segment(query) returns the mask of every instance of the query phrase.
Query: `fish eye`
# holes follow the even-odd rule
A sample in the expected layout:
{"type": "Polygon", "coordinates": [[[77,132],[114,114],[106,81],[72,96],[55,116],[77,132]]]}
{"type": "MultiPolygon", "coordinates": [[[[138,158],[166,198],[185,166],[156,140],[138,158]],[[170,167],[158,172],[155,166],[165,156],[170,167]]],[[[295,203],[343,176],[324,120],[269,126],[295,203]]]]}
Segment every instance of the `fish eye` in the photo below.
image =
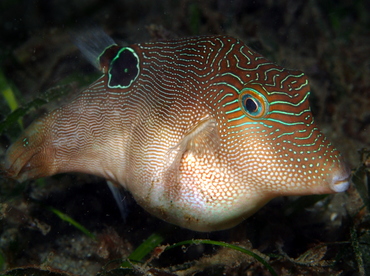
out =
{"type": "Polygon", "coordinates": [[[264,117],[268,111],[268,103],[266,99],[263,94],[252,88],[246,88],[241,91],[239,98],[240,104],[242,108],[242,109],[247,116],[254,119],[264,117]]]}

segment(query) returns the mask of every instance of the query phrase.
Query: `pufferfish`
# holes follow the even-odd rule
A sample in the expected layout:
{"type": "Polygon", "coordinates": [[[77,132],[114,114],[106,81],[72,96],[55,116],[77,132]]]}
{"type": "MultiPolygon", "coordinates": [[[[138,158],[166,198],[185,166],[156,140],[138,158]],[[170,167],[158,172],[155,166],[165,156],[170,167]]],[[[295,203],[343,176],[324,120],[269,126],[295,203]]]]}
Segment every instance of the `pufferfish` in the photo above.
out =
{"type": "Polygon", "coordinates": [[[286,69],[271,62],[247,46],[242,41],[229,36],[203,36],[119,46],[111,38],[104,34],[94,41],[82,39],[78,42],[85,54],[102,72],[101,77],[84,89],[70,102],[58,108],[33,122],[6,152],[4,169],[7,176],[20,181],[50,176],[58,173],[77,172],[91,174],[102,177],[127,189],[141,206],[150,213],[172,224],[198,231],[212,231],[231,228],[254,213],[272,199],[279,196],[321,194],[346,191],[350,183],[350,171],[339,152],[328,140],[315,123],[309,104],[310,89],[307,78],[302,72],[286,69]]]}

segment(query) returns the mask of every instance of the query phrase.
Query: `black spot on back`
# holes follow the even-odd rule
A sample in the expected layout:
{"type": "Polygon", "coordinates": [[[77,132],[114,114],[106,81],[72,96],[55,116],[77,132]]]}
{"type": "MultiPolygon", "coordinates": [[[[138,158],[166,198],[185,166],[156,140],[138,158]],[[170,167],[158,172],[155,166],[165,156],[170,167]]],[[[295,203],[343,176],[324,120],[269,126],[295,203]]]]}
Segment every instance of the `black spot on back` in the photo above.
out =
{"type": "Polygon", "coordinates": [[[135,80],[139,72],[138,65],[139,60],[133,51],[128,48],[123,48],[118,53],[112,60],[109,71],[108,70],[109,75],[109,79],[108,86],[116,88],[121,86],[122,88],[127,87],[135,80]]]}

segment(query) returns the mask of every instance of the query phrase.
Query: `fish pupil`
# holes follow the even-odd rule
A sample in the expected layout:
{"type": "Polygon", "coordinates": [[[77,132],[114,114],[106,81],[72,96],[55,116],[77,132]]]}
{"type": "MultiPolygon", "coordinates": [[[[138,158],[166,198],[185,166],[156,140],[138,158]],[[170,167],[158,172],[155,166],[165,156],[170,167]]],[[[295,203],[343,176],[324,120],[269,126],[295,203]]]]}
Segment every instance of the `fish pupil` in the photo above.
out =
{"type": "Polygon", "coordinates": [[[245,102],[245,108],[248,112],[252,114],[258,111],[258,105],[254,99],[248,98],[247,98],[245,102]]]}

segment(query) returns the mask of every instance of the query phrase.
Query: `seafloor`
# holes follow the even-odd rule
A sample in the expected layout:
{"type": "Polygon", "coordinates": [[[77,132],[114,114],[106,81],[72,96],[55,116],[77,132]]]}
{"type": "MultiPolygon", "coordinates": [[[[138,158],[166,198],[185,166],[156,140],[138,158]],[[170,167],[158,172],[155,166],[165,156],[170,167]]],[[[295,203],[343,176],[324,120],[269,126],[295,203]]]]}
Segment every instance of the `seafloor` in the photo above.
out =
{"type": "Polygon", "coordinates": [[[251,250],[265,259],[279,275],[370,275],[370,233],[368,180],[370,161],[365,149],[370,147],[370,1],[320,0],[299,1],[293,0],[264,0],[258,1],[228,0],[188,0],[170,1],[129,0],[115,1],[20,0],[0,2],[0,111],[0,135],[0,155],[4,156],[5,150],[20,133],[21,129],[49,109],[58,105],[71,95],[63,96],[66,90],[74,94],[100,75],[83,57],[70,39],[69,33],[83,26],[100,26],[116,40],[124,44],[206,34],[228,34],[239,38],[256,51],[280,65],[305,72],[311,84],[311,105],[316,121],[324,133],[343,154],[353,170],[355,184],[345,193],[326,197],[280,198],[273,201],[240,225],[230,230],[213,233],[199,233],[170,226],[146,213],[126,194],[126,219],[122,218],[109,190],[102,179],[85,175],[62,175],[20,184],[0,177],[0,269],[4,275],[121,275],[227,275],[270,275],[267,268],[250,256],[225,247],[211,246],[203,244],[169,250],[145,263],[151,255],[144,256],[142,261],[126,272],[117,269],[126,257],[153,233],[159,233],[164,239],[161,244],[165,245],[192,239],[210,239],[238,245],[251,250]],[[73,218],[95,235],[95,240],[55,214],[56,209],[73,218]],[[12,120],[9,93],[14,96],[22,115],[12,120]]]}

